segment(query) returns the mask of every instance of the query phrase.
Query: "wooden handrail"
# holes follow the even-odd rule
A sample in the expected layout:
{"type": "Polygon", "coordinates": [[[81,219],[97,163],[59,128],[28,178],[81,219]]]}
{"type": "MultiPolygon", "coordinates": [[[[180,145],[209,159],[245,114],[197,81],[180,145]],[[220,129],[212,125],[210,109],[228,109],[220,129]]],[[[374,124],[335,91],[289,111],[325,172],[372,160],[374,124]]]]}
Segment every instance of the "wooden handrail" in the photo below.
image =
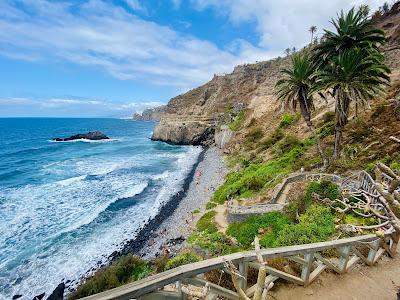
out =
{"type": "MultiPolygon", "coordinates": [[[[165,286],[187,278],[191,278],[197,275],[205,273],[212,270],[223,269],[225,262],[230,261],[234,263],[249,262],[257,260],[255,251],[247,251],[227,255],[185,265],[157,274],[153,275],[141,280],[131,283],[97,294],[83,298],[86,300],[103,300],[116,299],[121,300],[134,299],[155,291],[165,286]]],[[[289,257],[307,253],[312,253],[345,246],[354,246],[364,242],[371,242],[379,239],[375,234],[366,235],[317,243],[265,249],[261,250],[261,254],[264,259],[270,259],[282,257],[289,257]]]]}

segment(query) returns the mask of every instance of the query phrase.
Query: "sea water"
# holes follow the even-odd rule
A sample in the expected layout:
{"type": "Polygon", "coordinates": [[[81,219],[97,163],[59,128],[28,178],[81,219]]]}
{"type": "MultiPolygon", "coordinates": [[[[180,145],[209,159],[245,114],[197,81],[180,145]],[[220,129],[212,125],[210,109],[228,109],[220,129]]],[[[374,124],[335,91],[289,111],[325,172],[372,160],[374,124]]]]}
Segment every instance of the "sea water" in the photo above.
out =
{"type": "Polygon", "coordinates": [[[10,118],[0,120],[0,299],[8,299],[17,294],[23,295],[23,299],[31,299],[36,295],[46,292],[46,297],[62,281],[78,279],[94,266],[105,262],[114,251],[119,250],[126,241],[134,238],[137,230],[158,213],[160,207],[182,188],[185,179],[198,159],[201,149],[197,147],[174,146],[149,140],[155,123],[113,119],[62,119],[10,118]],[[98,130],[109,136],[111,140],[95,141],[84,140],[67,142],[53,142],[51,138],[62,137],[98,130]]]}

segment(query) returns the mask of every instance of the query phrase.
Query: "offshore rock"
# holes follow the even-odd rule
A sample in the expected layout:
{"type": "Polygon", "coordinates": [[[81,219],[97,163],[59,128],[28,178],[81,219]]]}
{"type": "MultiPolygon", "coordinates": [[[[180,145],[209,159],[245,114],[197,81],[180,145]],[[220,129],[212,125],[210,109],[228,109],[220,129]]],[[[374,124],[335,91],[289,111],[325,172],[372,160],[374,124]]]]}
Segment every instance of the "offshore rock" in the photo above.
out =
{"type": "Polygon", "coordinates": [[[69,141],[82,139],[93,140],[101,140],[110,139],[106,135],[101,132],[97,131],[93,132],[89,132],[84,134],[79,134],[73,135],[69,137],[65,138],[55,138],[52,140],[57,141],[69,141]]]}

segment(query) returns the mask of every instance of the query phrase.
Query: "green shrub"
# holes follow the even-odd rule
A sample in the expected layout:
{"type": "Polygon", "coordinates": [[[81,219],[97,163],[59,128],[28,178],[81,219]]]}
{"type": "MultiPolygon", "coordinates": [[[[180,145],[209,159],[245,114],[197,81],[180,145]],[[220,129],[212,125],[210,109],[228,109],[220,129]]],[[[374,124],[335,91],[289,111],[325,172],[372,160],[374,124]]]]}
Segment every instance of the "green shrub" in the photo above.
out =
{"type": "Polygon", "coordinates": [[[231,240],[222,233],[218,232],[211,233],[203,232],[193,232],[189,237],[187,242],[191,245],[195,245],[208,252],[212,256],[217,256],[224,255],[240,251],[241,250],[238,246],[233,244],[231,240]]]}
{"type": "MultiPolygon", "coordinates": [[[[240,245],[248,249],[254,240],[255,235],[259,235],[260,230],[262,231],[261,235],[275,235],[275,233],[280,231],[285,225],[289,224],[289,219],[283,213],[279,212],[272,212],[257,216],[253,216],[249,218],[243,222],[234,223],[229,225],[226,233],[231,236],[236,238],[240,245]]],[[[264,243],[260,243],[265,247],[264,243]]]]}
{"type": "Polygon", "coordinates": [[[232,131],[236,131],[235,132],[240,130],[242,126],[245,119],[245,111],[241,111],[234,119],[229,125],[229,127],[232,131]]]}
{"type": "Polygon", "coordinates": [[[295,224],[290,224],[284,227],[279,233],[275,242],[275,246],[286,246],[304,244],[318,242],[327,240],[335,231],[334,217],[330,210],[330,208],[318,205],[311,205],[301,217],[299,223],[295,224]]]}
{"type": "Polygon", "coordinates": [[[210,201],[206,204],[206,208],[207,210],[215,208],[215,207],[219,204],[211,201],[210,201]]]}
{"type": "Polygon", "coordinates": [[[326,122],[324,125],[317,130],[317,135],[318,135],[320,139],[322,139],[326,138],[326,137],[334,134],[335,130],[335,122],[334,120],[332,121],[326,122]]]}
{"type": "Polygon", "coordinates": [[[277,143],[276,144],[274,148],[274,150],[275,154],[280,155],[281,155],[284,153],[286,153],[296,147],[297,147],[301,146],[301,142],[297,137],[289,135],[287,135],[277,143]]]}
{"type": "Polygon", "coordinates": [[[215,223],[214,218],[216,214],[216,212],[214,211],[208,211],[210,212],[206,212],[199,220],[196,225],[196,227],[198,231],[212,233],[218,231],[218,230],[215,223]]]}
{"type": "Polygon", "coordinates": [[[277,128],[271,135],[265,138],[260,141],[257,147],[259,151],[263,151],[266,150],[272,146],[284,137],[284,135],[283,131],[279,128],[277,128]]]}
{"type": "Polygon", "coordinates": [[[249,197],[263,188],[272,188],[286,175],[293,171],[297,161],[313,143],[313,142],[310,138],[299,145],[293,148],[289,151],[276,158],[265,163],[252,163],[250,164],[242,170],[228,174],[224,183],[216,191],[213,196],[212,201],[221,204],[231,197],[249,197]]]}
{"type": "Polygon", "coordinates": [[[258,127],[254,127],[256,128],[253,128],[246,134],[245,139],[245,145],[249,146],[249,147],[253,148],[256,144],[264,135],[262,128],[258,127]]]}
{"type": "Polygon", "coordinates": [[[299,115],[297,114],[286,113],[282,115],[281,120],[279,126],[279,128],[285,128],[295,123],[299,120],[299,115]]]}
{"type": "Polygon", "coordinates": [[[69,299],[77,299],[91,295],[120,286],[127,283],[141,279],[148,276],[152,271],[150,265],[142,259],[132,255],[128,255],[120,258],[108,267],[99,270],[91,277],[78,287],[76,291],[69,296],[69,299]]]}
{"type": "Polygon", "coordinates": [[[192,210],[194,211],[191,213],[196,214],[200,213],[200,210],[198,209],[194,209],[196,210],[192,210]]]}
{"type": "Polygon", "coordinates": [[[185,250],[176,256],[172,258],[167,262],[165,266],[165,270],[169,270],[175,268],[179,266],[196,262],[197,262],[203,259],[195,253],[191,251],[187,250],[185,250]]]}
{"type": "Polygon", "coordinates": [[[296,220],[297,216],[304,213],[311,205],[313,203],[312,194],[315,193],[319,195],[324,198],[328,198],[332,200],[336,199],[339,195],[339,191],[337,185],[329,181],[325,181],[319,182],[314,181],[309,183],[305,192],[303,196],[295,200],[290,202],[285,208],[285,212],[292,220],[296,220]]]}
{"type": "Polygon", "coordinates": [[[325,124],[329,122],[335,121],[336,115],[334,111],[329,111],[325,113],[322,118],[323,124],[325,124]]]}

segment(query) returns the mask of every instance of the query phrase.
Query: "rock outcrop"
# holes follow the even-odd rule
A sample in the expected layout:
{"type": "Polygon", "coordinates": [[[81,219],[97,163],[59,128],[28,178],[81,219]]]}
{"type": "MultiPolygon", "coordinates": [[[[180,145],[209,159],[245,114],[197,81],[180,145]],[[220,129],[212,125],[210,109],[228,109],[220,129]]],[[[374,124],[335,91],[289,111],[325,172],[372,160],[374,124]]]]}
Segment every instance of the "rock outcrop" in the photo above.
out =
{"type": "Polygon", "coordinates": [[[247,107],[255,96],[272,95],[274,91],[273,88],[277,78],[280,76],[279,71],[282,67],[286,67],[289,62],[289,58],[278,58],[273,60],[252,64],[248,64],[235,67],[232,73],[224,75],[215,75],[212,80],[205,84],[186,93],[173,98],[170,100],[165,109],[165,113],[161,115],[161,120],[156,126],[153,132],[152,140],[159,140],[175,144],[208,144],[213,142],[217,124],[221,123],[227,113],[227,108],[233,108],[241,105],[247,107]]]}
{"type": "Polygon", "coordinates": [[[101,132],[97,131],[93,132],[88,132],[88,133],[72,135],[72,136],[65,138],[55,138],[52,140],[61,142],[62,141],[69,141],[82,139],[93,140],[105,140],[110,138],[101,132]]]}
{"type": "Polygon", "coordinates": [[[134,113],[133,117],[133,120],[138,121],[160,121],[161,114],[165,111],[166,106],[164,104],[163,106],[159,106],[157,107],[146,109],[141,113],[134,113]]]}

